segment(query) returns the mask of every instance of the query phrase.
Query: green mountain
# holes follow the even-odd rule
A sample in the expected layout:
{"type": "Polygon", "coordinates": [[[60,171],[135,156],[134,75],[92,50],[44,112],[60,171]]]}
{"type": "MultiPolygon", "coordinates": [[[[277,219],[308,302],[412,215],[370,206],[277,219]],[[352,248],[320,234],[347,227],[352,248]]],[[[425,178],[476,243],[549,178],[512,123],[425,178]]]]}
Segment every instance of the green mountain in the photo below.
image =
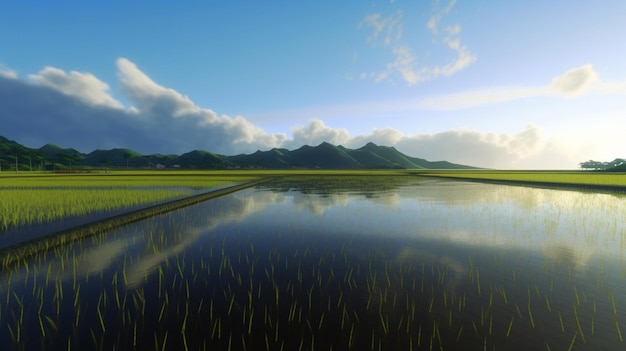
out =
{"type": "Polygon", "coordinates": [[[358,149],[351,149],[324,142],[316,146],[303,146],[295,150],[280,149],[276,148],[266,151],[258,151],[254,153],[231,156],[218,155],[207,151],[196,150],[180,155],[165,155],[159,154],[143,155],[131,149],[119,148],[108,150],[95,150],[87,154],[71,148],[64,148],[49,143],[38,149],[32,149],[0,136],[0,165],[4,170],[15,169],[15,154],[17,156],[20,169],[27,170],[32,164],[35,170],[45,163],[47,169],[116,168],[156,168],[215,169],[253,168],[262,169],[464,169],[473,167],[442,161],[433,162],[405,155],[393,147],[379,146],[371,142],[358,149]]]}
{"type": "Polygon", "coordinates": [[[296,150],[291,151],[284,149],[273,149],[269,151],[258,151],[252,154],[225,157],[235,165],[241,167],[248,167],[277,169],[286,168],[323,169],[448,169],[465,169],[474,167],[456,164],[445,161],[439,161],[433,162],[405,155],[393,147],[379,146],[373,143],[369,143],[361,148],[357,149],[349,149],[342,146],[337,146],[325,142],[315,147],[306,145],[296,150]]]}
{"type": "Polygon", "coordinates": [[[371,142],[359,149],[352,150],[352,155],[360,160],[362,164],[368,164],[372,165],[372,168],[399,168],[404,169],[408,168],[412,169],[427,168],[413,161],[412,158],[401,153],[393,147],[379,146],[371,142]]]}
{"type": "Polygon", "coordinates": [[[0,171],[4,169],[5,170],[15,169],[16,161],[20,169],[28,169],[32,166],[34,170],[41,163],[41,160],[45,159],[45,155],[38,150],[26,147],[14,141],[1,136],[0,137],[0,171]]]}
{"type": "Polygon", "coordinates": [[[349,155],[344,148],[340,148],[325,142],[315,147],[313,147],[306,145],[298,149],[291,152],[294,166],[298,168],[323,169],[354,169],[363,168],[359,162],[349,155]]]}
{"type": "Polygon", "coordinates": [[[232,163],[235,167],[246,168],[265,168],[276,169],[293,168],[291,155],[289,150],[285,149],[279,149],[275,148],[268,151],[261,151],[259,150],[252,154],[242,154],[228,157],[228,161],[232,163]]]}
{"type": "Polygon", "coordinates": [[[84,161],[85,165],[96,167],[103,166],[107,167],[112,165],[117,166],[129,166],[137,167],[145,163],[143,160],[143,155],[133,150],[124,148],[116,148],[109,150],[95,150],[85,156],[84,161]]]}
{"type": "Polygon", "coordinates": [[[324,141],[322,144],[314,147],[306,145],[298,149],[291,151],[284,149],[273,149],[269,151],[258,151],[252,154],[228,157],[229,160],[238,166],[245,167],[266,168],[281,169],[288,168],[311,169],[352,169],[375,168],[375,163],[369,162],[363,162],[364,160],[355,157],[351,154],[354,150],[347,149],[341,146],[335,146],[324,141]]]}
{"type": "Polygon", "coordinates": [[[231,168],[232,164],[223,156],[218,155],[205,151],[195,150],[173,158],[170,162],[170,166],[177,165],[183,168],[208,169],[222,169],[231,168]]]}
{"type": "Polygon", "coordinates": [[[42,147],[39,150],[45,157],[47,161],[62,163],[74,162],[75,163],[81,163],[85,160],[85,155],[75,149],[71,148],[63,148],[59,146],[52,144],[47,144],[42,147]]]}

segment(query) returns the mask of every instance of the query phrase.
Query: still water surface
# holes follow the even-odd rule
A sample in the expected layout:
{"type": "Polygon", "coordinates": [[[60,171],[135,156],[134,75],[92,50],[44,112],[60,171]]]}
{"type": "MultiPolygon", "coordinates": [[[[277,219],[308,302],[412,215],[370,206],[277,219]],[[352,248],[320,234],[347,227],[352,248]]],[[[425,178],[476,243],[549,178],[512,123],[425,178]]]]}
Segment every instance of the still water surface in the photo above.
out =
{"type": "Polygon", "coordinates": [[[529,350],[612,350],[624,348],[622,331],[626,326],[626,266],[624,261],[626,226],[626,199],[622,195],[556,190],[407,177],[326,177],[318,178],[281,179],[69,244],[1,269],[0,278],[0,344],[29,349],[112,349],[331,350],[529,350]]]}

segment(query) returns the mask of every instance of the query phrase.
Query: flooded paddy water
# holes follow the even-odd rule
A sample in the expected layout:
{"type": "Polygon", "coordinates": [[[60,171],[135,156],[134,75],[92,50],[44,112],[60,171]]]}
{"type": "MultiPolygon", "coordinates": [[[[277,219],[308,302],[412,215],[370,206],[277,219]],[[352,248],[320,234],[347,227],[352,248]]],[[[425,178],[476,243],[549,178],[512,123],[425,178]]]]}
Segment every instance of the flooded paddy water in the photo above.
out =
{"type": "Polygon", "coordinates": [[[0,344],[19,349],[45,349],[300,350],[611,350],[624,348],[623,334],[626,330],[626,241],[626,199],[623,195],[533,188],[415,177],[336,177],[283,178],[74,242],[2,267],[0,274],[0,344]]]}

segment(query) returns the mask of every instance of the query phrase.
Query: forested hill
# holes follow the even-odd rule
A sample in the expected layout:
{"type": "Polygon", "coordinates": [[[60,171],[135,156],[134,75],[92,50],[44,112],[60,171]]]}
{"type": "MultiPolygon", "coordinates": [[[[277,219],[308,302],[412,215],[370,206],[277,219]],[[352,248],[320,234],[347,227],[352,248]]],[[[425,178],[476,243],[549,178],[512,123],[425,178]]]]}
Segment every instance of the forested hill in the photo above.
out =
{"type": "Polygon", "coordinates": [[[119,148],[108,150],[95,150],[89,153],[83,153],[75,149],[48,144],[38,149],[29,148],[6,138],[0,136],[0,164],[3,170],[15,169],[16,157],[19,168],[26,170],[30,168],[39,169],[43,166],[60,169],[105,167],[110,168],[154,168],[215,169],[257,168],[262,169],[468,169],[473,167],[442,161],[431,161],[406,155],[392,147],[377,145],[371,142],[358,149],[351,149],[324,142],[317,146],[306,145],[294,150],[280,149],[276,148],[266,151],[230,156],[215,154],[208,151],[196,150],[180,155],[171,154],[165,155],[161,154],[143,155],[131,149],[119,148]]]}

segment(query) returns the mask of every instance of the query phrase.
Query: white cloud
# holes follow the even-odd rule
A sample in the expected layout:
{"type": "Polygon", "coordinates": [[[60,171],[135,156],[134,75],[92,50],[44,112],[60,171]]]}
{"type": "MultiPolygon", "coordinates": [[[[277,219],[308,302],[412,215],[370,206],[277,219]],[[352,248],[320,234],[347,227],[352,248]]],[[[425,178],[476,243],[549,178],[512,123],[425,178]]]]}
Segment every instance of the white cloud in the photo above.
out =
{"type": "MultiPolygon", "coordinates": [[[[157,84],[144,73],[132,62],[124,58],[117,59],[118,73],[117,74],[122,92],[126,94],[136,104],[138,109],[144,112],[157,112],[160,114],[168,114],[175,117],[179,117],[186,114],[197,113],[202,111],[187,96],[183,96],[175,90],[166,88],[157,84]]],[[[207,119],[211,120],[217,118],[214,112],[209,110],[205,110],[207,119]]]]}
{"type": "Polygon", "coordinates": [[[14,71],[5,67],[3,66],[5,65],[0,64],[0,77],[2,77],[12,79],[17,79],[18,77],[17,73],[14,71]]]}
{"type": "MultiPolygon", "coordinates": [[[[159,85],[153,81],[130,61],[121,57],[117,62],[119,70],[118,75],[122,91],[127,94],[134,103],[142,115],[154,121],[165,122],[171,124],[172,129],[161,129],[162,132],[168,133],[177,128],[182,133],[193,133],[197,139],[208,138],[201,144],[212,145],[214,149],[225,151],[229,150],[244,151],[259,148],[277,147],[285,138],[284,134],[268,134],[239,115],[233,118],[225,115],[218,116],[214,111],[197,106],[187,97],[174,90],[159,85]]],[[[181,139],[185,139],[185,135],[180,135],[181,139]]]]}
{"type": "Polygon", "coordinates": [[[379,145],[393,146],[408,155],[423,158],[432,161],[446,160],[452,162],[488,168],[497,168],[510,169],[536,167],[540,165],[544,168],[574,168],[578,161],[579,150],[575,151],[562,140],[546,137],[540,127],[530,124],[522,131],[515,133],[496,133],[465,129],[450,130],[437,133],[407,135],[398,130],[391,128],[374,129],[371,133],[352,137],[343,129],[328,127],[320,120],[311,120],[307,126],[295,129],[293,140],[286,142],[285,147],[291,148],[296,145],[317,145],[323,141],[352,148],[358,148],[371,141],[379,145]]]}
{"type": "Polygon", "coordinates": [[[464,109],[484,105],[498,103],[540,95],[546,92],[544,88],[521,88],[509,87],[507,88],[486,89],[461,93],[451,94],[431,97],[423,99],[419,102],[418,106],[423,109],[434,110],[449,110],[464,109]]]}
{"type": "Polygon", "coordinates": [[[119,70],[118,75],[122,91],[135,103],[138,110],[145,116],[158,121],[168,121],[173,117],[182,121],[176,123],[184,124],[193,129],[206,130],[207,135],[220,130],[223,134],[222,138],[227,137],[231,147],[235,145],[237,150],[259,147],[276,147],[285,139],[284,135],[278,134],[270,135],[240,116],[232,118],[226,115],[218,116],[214,111],[197,106],[187,97],[174,90],[159,85],[153,81],[132,62],[121,57],[117,62],[119,70]]]}
{"type": "Polygon", "coordinates": [[[580,95],[586,91],[592,83],[598,79],[598,75],[594,70],[591,64],[588,64],[569,70],[562,75],[557,77],[552,80],[551,89],[557,93],[558,93],[570,96],[580,95]]]}
{"type": "Polygon", "coordinates": [[[292,130],[292,139],[283,143],[282,147],[291,148],[295,148],[304,145],[318,145],[325,141],[335,145],[342,145],[349,141],[350,138],[347,129],[329,127],[322,121],[318,119],[312,119],[305,127],[297,127],[292,130]]]}
{"type": "Polygon", "coordinates": [[[529,125],[521,132],[514,134],[484,132],[467,129],[460,129],[431,134],[406,136],[396,143],[397,148],[409,154],[415,154],[430,160],[443,160],[490,168],[517,168],[519,163],[540,154],[545,148],[547,142],[540,127],[529,125]]]}
{"type": "Polygon", "coordinates": [[[123,108],[123,105],[109,94],[109,86],[91,74],[72,71],[68,74],[60,69],[52,67],[46,67],[37,74],[33,74],[28,76],[30,80],[38,84],[52,88],[66,95],[75,97],[88,104],[95,106],[104,106],[114,108],[123,108]]]}
{"type": "Polygon", "coordinates": [[[450,35],[456,35],[460,34],[461,30],[461,29],[460,25],[456,24],[457,25],[445,27],[445,31],[450,35]]]}
{"type": "MultiPolygon", "coordinates": [[[[427,25],[428,29],[432,31],[435,35],[438,31],[439,23],[444,16],[448,14],[455,4],[457,0],[451,0],[443,9],[437,10],[434,13],[430,18],[427,23],[427,25]]],[[[438,5],[439,1],[437,0],[435,4],[438,5]]]]}
{"type": "Polygon", "coordinates": [[[224,125],[224,130],[227,136],[231,137],[231,140],[234,145],[241,145],[240,150],[250,150],[252,145],[255,148],[272,148],[280,146],[286,139],[285,134],[268,134],[261,128],[253,124],[241,116],[236,116],[234,119],[224,115],[217,120],[212,125],[220,124],[224,125]]]}
{"type": "Polygon", "coordinates": [[[441,74],[447,76],[449,76],[465,68],[471,64],[476,60],[476,56],[469,52],[465,46],[461,45],[459,38],[453,38],[447,37],[443,40],[448,46],[451,49],[456,52],[457,56],[456,59],[445,65],[441,68],[438,66],[434,67],[432,75],[436,77],[441,74]]]}
{"type": "MultiPolygon", "coordinates": [[[[406,154],[435,161],[442,160],[484,167],[505,168],[523,168],[538,165],[548,168],[573,168],[580,161],[581,150],[572,147],[593,141],[584,139],[586,131],[560,140],[545,136],[541,127],[531,125],[517,133],[492,133],[466,129],[449,130],[437,133],[408,135],[396,129],[388,128],[375,129],[369,134],[353,136],[345,129],[330,127],[319,119],[312,119],[306,125],[293,128],[290,140],[283,134],[270,134],[241,116],[218,115],[210,109],[203,108],[175,90],[157,84],[129,60],[121,59],[117,62],[120,89],[134,107],[124,109],[97,95],[106,92],[105,84],[90,74],[66,74],[56,68],[47,68],[25,80],[0,76],[0,123],[3,135],[34,146],[52,143],[87,151],[98,148],[129,147],[144,153],[164,152],[180,154],[197,148],[228,155],[276,147],[297,148],[303,145],[318,145],[324,141],[357,149],[370,141],[383,145],[394,146],[406,154]],[[80,85],[92,88],[91,95],[75,91],[80,85]]],[[[471,106],[477,99],[481,104],[540,94],[573,94],[585,89],[596,76],[591,67],[584,66],[579,69],[570,70],[545,87],[535,88],[501,90],[496,94],[485,91],[470,95],[464,94],[431,101],[433,107],[450,104],[457,106],[471,106]]],[[[624,83],[600,85],[608,91],[626,93],[624,83]]]]}
{"type": "Polygon", "coordinates": [[[120,91],[129,99],[133,107],[125,108],[108,94],[109,86],[91,74],[75,72],[66,73],[58,68],[46,67],[37,74],[30,75],[28,80],[0,78],[0,100],[7,101],[0,106],[0,123],[3,127],[2,133],[10,135],[17,140],[26,140],[34,144],[52,143],[69,146],[88,151],[98,148],[119,147],[130,147],[146,153],[162,152],[171,153],[180,153],[198,149],[210,150],[217,153],[232,154],[276,147],[282,144],[287,137],[283,134],[271,134],[267,133],[241,116],[231,117],[224,115],[219,116],[212,110],[199,107],[187,97],[174,90],[159,85],[144,73],[132,61],[122,58],[117,61],[120,91]],[[41,126],[35,131],[28,127],[33,125],[41,126]]]}
{"type": "Polygon", "coordinates": [[[388,127],[386,128],[374,129],[370,134],[356,136],[350,139],[346,146],[354,148],[358,148],[364,145],[369,142],[372,142],[378,145],[395,145],[405,137],[402,132],[398,130],[393,128],[388,127]]]}
{"type": "Polygon", "coordinates": [[[415,72],[414,68],[415,58],[410,48],[406,46],[395,46],[392,51],[395,57],[394,61],[388,64],[387,70],[384,74],[385,77],[389,76],[390,72],[396,71],[401,75],[402,79],[411,85],[424,80],[424,78],[419,72],[415,72]]]}
{"type": "MultiPolygon", "coordinates": [[[[398,12],[398,15],[383,18],[380,13],[370,14],[360,23],[359,28],[365,24],[372,28],[373,32],[367,38],[368,43],[374,48],[378,46],[389,47],[394,59],[386,65],[385,70],[376,73],[362,74],[361,78],[371,78],[378,82],[390,80],[395,74],[410,85],[434,79],[440,76],[450,76],[464,69],[474,62],[476,58],[460,41],[458,37],[461,31],[461,26],[457,24],[445,27],[443,41],[444,45],[455,53],[455,57],[444,65],[433,65],[419,64],[415,54],[412,49],[403,38],[402,12],[398,12]],[[383,40],[379,39],[381,32],[385,34],[383,40]]],[[[452,0],[444,8],[436,10],[427,23],[427,27],[436,40],[440,34],[439,24],[443,17],[449,13],[456,1],[452,0]]]]}
{"type": "Polygon", "coordinates": [[[434,110],[447,110],[462,109],[532,97],[558,95],[569,97],[576,97],[590,91],[594,91],[602,94],[621,93],[626,93],[626,83],[615,82],[611,83],[600,82],[597,74],[590,63],[579,67],[571,69],[561,75],[554,78],[549,85],[533,87],[500,87],[432,97],[421,100],[418,104],[420,108],[434,110]]]}
{"type": "Polygon", "coordinates": [[[382,43],[385,47],[402,39],[403,30],[402,23],[403,11],[397,11],[396,14],[388,16],[383,18],[380,13],[368,14],[359,25],[359,27],[366,25],[373,28],[373,32],[367,37],[367,41],[373,46],[376,46],[382,43]],[[382,40],[378,40],[382,32],[384,34],[382,40]]]}

